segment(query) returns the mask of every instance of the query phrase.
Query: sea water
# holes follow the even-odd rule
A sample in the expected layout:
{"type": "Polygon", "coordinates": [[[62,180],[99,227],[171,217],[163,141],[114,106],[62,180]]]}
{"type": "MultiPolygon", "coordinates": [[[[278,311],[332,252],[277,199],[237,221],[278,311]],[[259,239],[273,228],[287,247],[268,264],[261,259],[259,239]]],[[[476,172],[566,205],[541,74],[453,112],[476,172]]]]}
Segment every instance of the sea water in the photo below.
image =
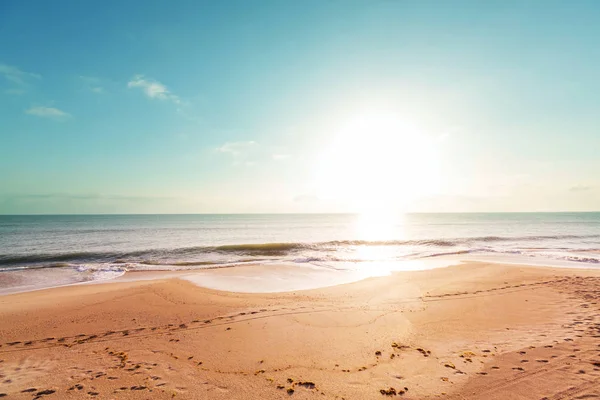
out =
{"type": "Polygon", "coordinates": [[[358,271],[361,277],[380,274],[384,271],[410,269],[418,261],[442,259],[479,259],[539,265],[587,267],[600,267],[600,213],[456,213],[447,214],[363,215],[344,214],[126,215],[0,216],[0,279],[4,286],[36,287],[77,282],[111,279],[129,270],[191,270],[260,264],[282,264],[315,270],[358,271]],[[1,273],[18,274],[18,279],[2,279],[1,273]]]}

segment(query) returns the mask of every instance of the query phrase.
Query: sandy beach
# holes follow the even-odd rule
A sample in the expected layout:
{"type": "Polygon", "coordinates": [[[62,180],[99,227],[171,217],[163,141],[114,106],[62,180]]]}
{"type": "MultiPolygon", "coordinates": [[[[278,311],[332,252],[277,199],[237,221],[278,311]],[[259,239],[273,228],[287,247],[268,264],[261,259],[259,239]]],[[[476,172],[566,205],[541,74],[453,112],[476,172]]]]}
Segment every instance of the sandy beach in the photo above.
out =
{"type": "Polygon", "coordinates": [[[0,0],[0,400],[161,400],[374,400],[600,400],[600,68],[600,1],[408,1],[370,0],[88,1],[0,0]]]}
{"type": "Polygon", "coordinates": [[[284,398],[363,399],[397,397],[412,399],[588,399],[600,397],[600,271],[527,267],[473,262],[453,267],[415,272],[405,272],[317,290],[264,294],[232,293],[202,288],[182,279],[139,280],[64,287],[0,296],[0,396],[17,399],[53,399],[84,398],[115,399],[151,398],[162,399],[275,399],[284,398]]]}

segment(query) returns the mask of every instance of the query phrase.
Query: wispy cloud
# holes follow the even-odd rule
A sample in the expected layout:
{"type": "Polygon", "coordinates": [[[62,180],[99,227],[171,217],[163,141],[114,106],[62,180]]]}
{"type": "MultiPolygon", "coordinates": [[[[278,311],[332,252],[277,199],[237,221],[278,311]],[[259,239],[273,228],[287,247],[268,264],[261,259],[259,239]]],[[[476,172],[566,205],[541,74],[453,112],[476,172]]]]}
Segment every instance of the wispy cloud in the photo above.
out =
{"type": "Polygon", "coordinates": [[[574,192],[581,192],[588,191],[592,189],[592,186],[580,185],[576,185],[569,188],[569,191],[574,192]]]}
{"type": "Polygon", "coordinates": [[[229,156],[233,161],[233,166],[252,166],[256,165],[256,161],[254,161],[252,156],[254,155],[258,148],[258,144],[254,141],[239,141],[235,142],[227,142],[214,150],[217,152],[229,156]]]}
{"type": "Polygon", "coordinates": [[[71,117],[71,115],[57,108],[52,107],[36,106],[38,107],[33,107],[25,111],[27,114],[34,115],[38,117],[48,118],[55,119],[65,119],[71,117]]]}
{"type": "Polygon", "coordinates": [[[107,200],[130,201],[134,202],[139,201],[144,201],[167,200],[176,199],[176,197],[158,196],[145,196],[115,195],[91,193],[87,194],[59,193],[49,193],[47,194],[24,194],[10,195],[5,197],[12,199],[25,200],[85,200],[93,201],[96,200],[107,200]]]}
{"type": "Polygon", "coordinates": [[[92,92],[97,94],[101,94],[105,93],[105,88],[102,79],[97,77],[89,76],[79,76],[79,78],[82,82],[86,89],[92,92]]]}
{"type": "Polygon", "coordinates": [[[4,93],[12,95],[22,95],[26,93],[25,90],[21,89],[8,89],[4,91],[4,93]]]}
{"type": "Polygon", "coordinates": [[[17,84],[22,85],[26,84],[26,81],[30,79],[41,79],[41,75],[33,73],[23,71],[15,66],[11,66],[6,64],[0,63],[0,74],[7,80],[17,84]]]}
{"type": "Polygon", "coordinates": [[[289,158],[292,156],[289,154],[273,154],[272,156],[273,160],[284,160],[289,158]]]}
{"type": "Polygon", "coordinates": [[[137,75],[132,78],[128,83],[128,88],[140,88],[148,97],[152,99],[167,100],[171,101],[179,105],[181,102],[180,98],[169,91],[167,87],[163,84],[155,80],[145,78],[143,75],[137,75]]]}
{"type": "Polygon", "coordinates": [[[186,102],[182,101],[180,101],[179,106],[176,110],[177,114],[190,121],[198,124],[202,123],[203,119],[203,118],[198,115],[198,114],[189,108],[190,104],[186,102]]]}
{"type": "Polygon", "coordinates": [[[240,141],[236,142],[226,142],[215,150],[220,153],[228,154],[234,157],[239,157],[245,154],[253,147],[258,144],[254,141],[240,141]]]}
{"type": "Polygon", "coordinates": [[[303,195],[298,195],[293,198],[294,202],[305,203],[314,203],[319,201],[319,199],[317,196],[309,194],[301,194],[303,195]]]}

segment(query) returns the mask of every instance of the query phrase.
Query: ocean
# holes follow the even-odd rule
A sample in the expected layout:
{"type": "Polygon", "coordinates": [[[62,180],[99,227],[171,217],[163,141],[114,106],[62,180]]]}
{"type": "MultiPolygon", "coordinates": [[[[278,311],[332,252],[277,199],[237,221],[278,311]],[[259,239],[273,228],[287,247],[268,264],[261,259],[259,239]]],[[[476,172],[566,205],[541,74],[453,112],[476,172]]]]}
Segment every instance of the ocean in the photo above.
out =
{"type": "Polygon", "coordinates": [[[302,267],[360,271],[368,277],[370,269],[401,270],[419,260],[449,259],[476,259],[553,266],[600,267],[600,213],[457,213],[453,214],[409,214],[392,216],[382,215],[323,214],[173,215],[100,215],[0,216],[0,273],[18,273],[19,279],[5,279],[3,285],[22,285],[25,280],[35,283],[35,287],[114,278],[132,270],[187,270],[228,267],[233,265],[262,264],[283,264],[302,267]]]}

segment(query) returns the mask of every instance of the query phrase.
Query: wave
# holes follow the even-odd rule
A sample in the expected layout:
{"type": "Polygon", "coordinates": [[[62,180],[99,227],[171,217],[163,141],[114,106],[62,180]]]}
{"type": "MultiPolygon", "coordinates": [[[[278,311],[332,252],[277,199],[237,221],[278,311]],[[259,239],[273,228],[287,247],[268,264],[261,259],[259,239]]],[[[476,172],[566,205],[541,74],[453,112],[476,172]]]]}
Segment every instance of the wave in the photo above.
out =
{"type": "Polygon", "coordinates": [[[385,240],[379,241],[357,240],[334,241],[318,243],[311,245],[318,247],[322,245],[329,246],[394,246],[411,245],[432,246],[447,247],[478,242],[483,242],[487,243],[496,242],[523,241],[557,240],[574,239],[589,239],[600,238],[600,234],[592,235],[558,235],[514,236],[485,236],[469,237],[453,238],[433,239],[411,240],[385,240]]]}
{"type": "MultiPolygon", "coordinates": [[[[167,266],[165,265],[174,266],[195,266],[216,265],[221,263],[214,261],[191,261],[169,262],[163,262],[159,261],[145,260],[146,261],[137,262],[137,264],[153,266],[167,266]]],[[[128,264],[132,262],[123,261],[118,264],[128,264]]]]}
{"type": "Polygon", "coordinates": [[[225,246],[198,248],[199,249],[211,249],[216,252],[222,252],[245,253],[249,254],[264,255],[288,253],[298,250],[334,250],[335,248],[351,246],[416,246],[449,247],[477,242],[484,242],[488,243],[495,242],[522,241],[556,240],[573,239],[583,239],[600,238],[600,235],[549,235],[545,236],[524,236],[514,237],[490,236],[470,237],[443,239],[403,240],[382,240],[378,241],[364,240],[350,240],[332,241],[312,243],[275,243],[245,244],[223,245],[225,246]]]}
{"type": "MultiPolygon", "coordinates": [[[[46,266],[51,266],[56,264],[73,262],[78,261],[113,261],[122,257],[124,253],[100,252],[67,252],[65,253],[35,254],[16,254],[18,255],[4,254],[0,254],[0,266],[5,265],[44,263],[54,263],[46,266]]],[[[148,252],[140,251],[127,253],[124,255],[131,257],[140,256],[148,252]]]]}
{"type": "Polygon", "coordinates": [[[295,250],[311,248],[318,248],[318,244],[314,245],[305,243],[262,243],[260,244],[243,244],[225,245],[212,248],[214,252],[222,252],[226,253],[231,252],[241,254],[276,255],[285,254],[295,250]]]}
{"type": "Polygon", "coordinates": [[[459,250],[461,251],[441,252],[435,253],[422,256],[418,258],[429,258],[447,256],[456,255],[460,255],[469,254],[474,252],[477,250],[459,250]]]}
{"type": "MultiPolygon", "coordinates": [[[[278,243],[235,244],[216,246],[197,246],[168,249],[154,249],[118,252],[113,251],[101,252],[88,252],[84,251],[56,253],[18,254],[0,254],[0,270],[24,266],[31,268],[42,267],[64,267],[79,263],[102,263],[125,264],[131,263],[153,266],[205,266],[218,265],[236,262],[254,262],[280,259],[287,256],[295,257],[299,260],[314,257],[319,258],[318,253],[329,255],[326,259],[331,261],[340,250],[362,247],[403,247],[407,247],[411,250],[409,254],[404,253],[401,257],[434,257],[439,255],[458,254],[476,251],[491,252],[498,251],[488,246],[496,242],[513,242],[522,250],[511,250],[516,252],[536,248],[531,242],[540,241],[598,239],[600,235],[548,235],[544,236],[486,236],[459,238],[446,238],[415,240],[386,240],[382,241],[350,240],[304,243],[300,242],[278,243]]],[[[500,252],[512,251],[506,248],[500,252]]],[[[552,246],[556,250],[560,249],[552,246]]]]}

